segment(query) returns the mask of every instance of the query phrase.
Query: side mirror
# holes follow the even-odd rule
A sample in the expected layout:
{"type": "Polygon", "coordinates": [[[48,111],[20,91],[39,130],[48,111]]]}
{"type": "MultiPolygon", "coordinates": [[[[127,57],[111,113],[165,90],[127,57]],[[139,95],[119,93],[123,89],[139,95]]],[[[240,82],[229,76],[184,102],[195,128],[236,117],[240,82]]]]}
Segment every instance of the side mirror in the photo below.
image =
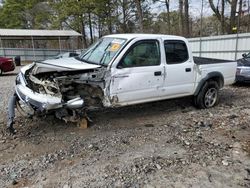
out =
{"type": "Polygon", "coordinates": [[[246,58],[247,56],[247,54],[245,53],[241,55],[243,56],[241,57],[246,58]]]}
{"type": "Polygon", "coordinates": [[[123,59],[118,63],[117,68],[117,69],[121,69],[124,68],[124,60],[123,59]]]}
{"type": "Polygon", "coordinates": [[[123,67],[120,63],[117,67],[117,69],[122,69],[123,67]]]}

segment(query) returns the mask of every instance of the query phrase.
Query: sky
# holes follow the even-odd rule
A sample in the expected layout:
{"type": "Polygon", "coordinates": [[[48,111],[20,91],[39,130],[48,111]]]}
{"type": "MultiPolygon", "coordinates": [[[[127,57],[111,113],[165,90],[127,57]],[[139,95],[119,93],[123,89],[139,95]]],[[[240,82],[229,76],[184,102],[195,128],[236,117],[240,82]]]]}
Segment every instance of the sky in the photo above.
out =
{"type": "MultiPolygon", "coordinates": [[[[200,17],[201,14],[202,0],[189,0],[190,8],[189,7],[189,12],[191,17],[196,18],[200,17]]],[[[210,7],[208,0],[203,0],[203,15],[206,16],[210,16],[214,13],[213,12],[210,7]]],[[[160,13],[161,12],[166,11],[166,9],[165,4],[161,3],[158,3],[151,6],[152,10],[152,12],[156,13],[160,13]]],[[[178,8],[179,1],[177,0],[170,0],[170,11],[178,10],[179,6],[178,8]]],[[[246,10],[248,9],[248,2],[250,5],[250,0],[243,0],[243,5],[245,2],[246,6],[242,8],[246,10]]],[[[226,7],[225,14],[228,15],[230,14],[230,7],[228,3],[227,2],[226,7]]],[[[214,0],[215,7],[217,4],[218,0],[214,0]]],[[[162,0],[163,2],[165,1],[163,0],[162,0]]]]}
{"type": "MultiPolygon", "coordinates": [[[[189,0],[190,7],[189,8],[190,16],[194,18],[196,18],[200,17],[201,14],[202,0],[189,0]]],[[[161,3],[158,3],[151,6],[152,10],[152,12],[157,13],[161,12],[166,11],[166,9],[165,4],[161,3]]],[[[213,14],[213,13],[208,2],[208,0],[204,0],[203,5],[203,15],[205,16],[209,16],[213,14]]],[[[173,1],[170,0],[170,11],[178,10],[179,8],[179,4],[177,0],[173,1]]],[[[215,1],[216,3],[216,0],[215,1]]]]}
{"type": "MultiPolygon", "coordinates": [[[[201,14],[202,0],[189,0],[189,12],[191,17],[196,18],[200,17],[201,14]]],[[[151,7],[152,12],[155,13],[159,13],[167,10],[164,3],[154,3],[151,7]]],[[[208,0],[203,0],[203,15],[205,16],[209,16],[213,14],[213,13],[210,7],[208,0]]],[[[170,11],[178,10],[179,2],[178,0],[170,0],[170,11]]],[[[228,14],[229,14],[230,10],[230,7],[228,6],[227,5],[225,13],[228,14]]],[[[250,3],[250,0],[244,0],[242,1],[246,3],[250,3]]],[[[216,5],[218,1],[219,0],[214,0],[214,4],[216,5]]],[[[4,0],[0,0],[0,6],[2,5],[2,1],[4,0]]],[[[164,0],[162,0],[162,2],[166,1],[164,0]]]]}

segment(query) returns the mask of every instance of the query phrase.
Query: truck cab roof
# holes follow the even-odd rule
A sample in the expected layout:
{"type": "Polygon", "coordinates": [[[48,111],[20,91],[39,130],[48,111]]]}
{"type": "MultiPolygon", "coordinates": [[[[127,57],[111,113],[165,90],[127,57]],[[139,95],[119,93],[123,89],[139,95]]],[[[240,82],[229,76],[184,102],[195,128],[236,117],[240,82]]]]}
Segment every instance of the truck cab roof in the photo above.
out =
{"type": "Polygon", "coordinates": [[[142,39],[156,39],[160,38],[164,40],[168,39],[169,40],[181,40],[186,41],[186,38],[179,36],[171,35],[155,34],[147,34],[135,33],[131,33],[129,34],[113,34],[105,36],[106,37],[123,38],[129,40],[137,38],[142,39]]]}

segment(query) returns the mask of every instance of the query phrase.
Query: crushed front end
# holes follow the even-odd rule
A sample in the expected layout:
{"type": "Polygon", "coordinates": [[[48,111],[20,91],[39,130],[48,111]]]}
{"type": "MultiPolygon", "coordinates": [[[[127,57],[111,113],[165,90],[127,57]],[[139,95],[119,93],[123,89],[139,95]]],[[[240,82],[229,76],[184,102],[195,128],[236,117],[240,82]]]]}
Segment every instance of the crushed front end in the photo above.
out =
{"type": "Polygon", "coordinates": [[[15,114],[15,107],[23,115],[33,116],[34,115],[42,115],[50,113],[54,113],[57,118],[67,121],[78,121],[85,113],[87,109],[96,108],[100,108],[103,106],[105,82],[104,79],[106,71],[106,67],[103,67],[95,65],[92,66],[81,62],[81,67],[75,59],[71,64],[58,64],[58,62],[37,62],[22,68],[16,79],[15,91],[14,95],[10,98],[8,108],[8,129],[12,132],[16,132],[13,127],[15,114]]]}

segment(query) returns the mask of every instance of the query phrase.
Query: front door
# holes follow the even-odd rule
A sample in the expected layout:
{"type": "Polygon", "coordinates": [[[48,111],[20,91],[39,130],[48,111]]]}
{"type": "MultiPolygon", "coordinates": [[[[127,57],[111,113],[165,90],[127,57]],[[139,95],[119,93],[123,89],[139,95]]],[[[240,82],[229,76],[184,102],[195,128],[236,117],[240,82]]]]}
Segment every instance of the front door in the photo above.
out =
{"type": "Polygon", "coordinates": [[[164,73],[164,67],[161,63],[160,45],[158,40],[143,40],[137,42],[130,47],[121,60],[118,64],[116,68],[114,68],[112,72],[111,90],[111,97],[115,98],[113,102],[121,105],[125,105],[139,103],[145,101],[149,101],[160,96],[159,90],[163,87],[164,73]]]}

